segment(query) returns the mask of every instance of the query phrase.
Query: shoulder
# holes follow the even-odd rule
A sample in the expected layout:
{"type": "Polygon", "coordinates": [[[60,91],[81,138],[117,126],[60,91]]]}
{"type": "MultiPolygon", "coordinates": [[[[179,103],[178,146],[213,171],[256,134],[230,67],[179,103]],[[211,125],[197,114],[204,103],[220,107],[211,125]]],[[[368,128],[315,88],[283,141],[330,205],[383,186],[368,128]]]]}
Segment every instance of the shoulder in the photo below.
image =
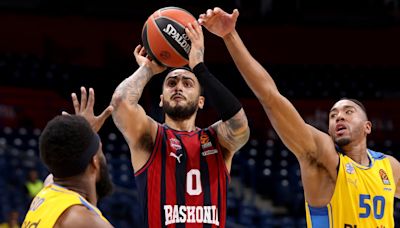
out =
{"type": "Polygon", "coordinates": [[[383,159],[388,157],[392,157],[381,152],[373,151],[375,150],[368,149],[369,152],[374,159],[379,159],[377,160],[383,159]]]}
{"type": "Polygon", "coordinates": [[[86,207],[83,205],[73,205],[64,211],[63,213],[58,219],[54,227],[57,228],[72,227],[76,228],[97,227],[111,227],[111,225],[106,222],[99,216],[91,211],[86,207]]]}
{"type": "Polygon", "coordinates": [[[394,157],[390,155],[385,155],[383,156],[387,157],[390,162],[391,165],[394,172],[398,171],[400,175],[400,162],[394,157]]]}

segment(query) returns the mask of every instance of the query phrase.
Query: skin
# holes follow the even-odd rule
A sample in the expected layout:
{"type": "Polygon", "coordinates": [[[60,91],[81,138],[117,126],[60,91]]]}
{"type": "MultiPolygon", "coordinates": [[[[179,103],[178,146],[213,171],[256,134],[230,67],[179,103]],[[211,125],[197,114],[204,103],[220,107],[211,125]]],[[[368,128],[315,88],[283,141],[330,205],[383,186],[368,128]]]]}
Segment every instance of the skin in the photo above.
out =
{"type": "MultiPolygon", "coordinates": [[[[100,160],[105,158],[100,146],[100,148],[97,153],[92,159],[89,165],[83,174],[76,176],[68,178],[54,178],[54,183],[77,193],[87,200],[93,205],[97,205],[96,183],[100,177],[100,160]]],[[[82,205],[73,205],[63,212],[63,213],[58,219],[54,227],[56,228],[73,227],[112,227],[112,225],[103,220],[103,219],[92,211],[91,211],[86,207],[82,205]]]]}
{"type": "MultiPolygon", "coordinates": [[[[100,173],[101,161],[105,161],[105,157],[102,148],[101,141],[99,148],[86,169],[84,173],[73,177],[65,178],[56,178],[50,173],[46,179],[45,184],[46,185],[54,183],[77,193],[87,200],[91,204],[96,206],[97,204],[96,182],[98,182],[100,178],[100,173]]],[[[64,211],[62,215],[58,219],[54,227],[57,228],[78,227],[113,227],[112,225],[106,222],[86,207],[82,205],[74,205],[64,211]]],[[[113,109],[111,106],[107,107],[99,116],[95,116],[93,111],[94,103],[94,90],[90,87],[88,95],[85,87],[81,87],[81,101],[79,102],[76,93],[71,94],[73,104],[76,115],[81,115],[89,122],[95,132],[99,131],[103,125],[106,119],[110,116],[113,109]]],[[[71,115],[66,112],[62,112],[63,115],[71,115]]]]}
{"type": "MultiPolygon", "coordinates": [[[[306,200],[310,206],[317,207],[327,206],[333,195],[337,177],[336,169],[339,161],[339,156],[335,148],[335,142],[348,142],[342,146],[343,152],[357,163],[368,166],[369,160],[367,153],[367,135],[371,133],[372,126],[363,110],[355,103],[349,100],[342,100],[335,103],[330,112],[329,119],[329,135],[323,132],[305,122],[290,101],[281,94],[269,73],[254,59],[245,46],[235,28],[239,13],[236,9],[230,14],[219,8],[214,8],[199,16],[199,23],[212,33],[222,38],[236,65],[246,82],[260,101],[273,127],[287,148],[291,150],[297,158],[300,164],[303,185],[306,200]]],[[[394,180],[397,185],[396,198],[400,196],[399,186],[400,182],[400,164],[393,156],[388,156],[393,170],[394,180]]]]}
{"type": "MultiPolygon", "coordinates": [[[[145,165],[153,149],[157,132],[158,123],[147,115],[145,111],[138,103],[144,88],[152,77],[165,70],[165,67],[160,66],[155,62],[150,60],[147,56],[143,47],[139,45],[135,48],[134,55],[139,67],[133,74],[122,82],[115,90],[111,103],[114,109],[112,114],[114,122],[125,138],[130,148],[132,165],[136,172],[145,165]]],[[[160,106],[162,107],[168,103],[171,107],[186,106],[191,103],[195,103],[198,109],[204,106],[204,97],[200,95],[200,85],[193,73],[185,70],[176,70],[167,75],[163,85],[163,90],[160,96],[160,106]]],[[[223,148],[223,153],[228,171],[230,168],[233,154],[246,143],[249,137],[249,130],[246,116],[242,109],[230,119],[226,121],[219,121],[211,126],[216,130],[219,141],[223,148]]],[[[195,21],[193,23],[189,23],[186,28],[186,32],[191,41],[192,46],[189,55],[189,65],[192,69],[199,63],[204,61],[204,39],[201,26],[195,21]]],[[[173,129],[185,131],[192,131],[196,130],[195,122],[197,111],[185,120],[175,120],[166,114],[165,119],[165,123],[173,129]]]]}

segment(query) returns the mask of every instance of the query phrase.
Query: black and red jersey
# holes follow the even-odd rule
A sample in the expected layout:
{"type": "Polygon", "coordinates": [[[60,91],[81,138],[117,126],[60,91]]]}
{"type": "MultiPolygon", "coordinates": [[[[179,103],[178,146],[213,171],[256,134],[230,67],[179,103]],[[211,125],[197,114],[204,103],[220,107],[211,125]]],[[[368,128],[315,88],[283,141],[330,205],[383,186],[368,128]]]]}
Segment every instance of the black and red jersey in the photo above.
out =
{"type": "Polygon", "coordinates": [[[153,228],[166,227],[225,227],[226,217],[226,208],[227,186],[229,182],[229,174],[226,168],[221,149],[215,131],[210,127],[206,129],[198,129],[192,132],[174,130],[165,125],[158,125],[157,135],[154,148],[150,157],[145,166],[135,173],[144,220],[145,227],[153,228]]]}

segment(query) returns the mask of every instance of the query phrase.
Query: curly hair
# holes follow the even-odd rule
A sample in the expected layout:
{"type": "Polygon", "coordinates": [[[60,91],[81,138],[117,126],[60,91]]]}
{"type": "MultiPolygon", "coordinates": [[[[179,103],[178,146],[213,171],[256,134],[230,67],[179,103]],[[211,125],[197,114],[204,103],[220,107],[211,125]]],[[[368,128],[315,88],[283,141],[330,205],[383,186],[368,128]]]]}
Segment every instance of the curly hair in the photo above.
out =
{"type": "Polygon", "coordinates": [[[74,176],[84,172],[90,160],[95,153],[93,151],[87,152],[93,140],[94,136],[97,136],[86,119],[80,116],[72,115],[61,115],[55,117],[50,121],[48,122],[41,135],[39,141],[39,147],[41,159],[53,175],[60,178],[65,177],[74,176]]]}

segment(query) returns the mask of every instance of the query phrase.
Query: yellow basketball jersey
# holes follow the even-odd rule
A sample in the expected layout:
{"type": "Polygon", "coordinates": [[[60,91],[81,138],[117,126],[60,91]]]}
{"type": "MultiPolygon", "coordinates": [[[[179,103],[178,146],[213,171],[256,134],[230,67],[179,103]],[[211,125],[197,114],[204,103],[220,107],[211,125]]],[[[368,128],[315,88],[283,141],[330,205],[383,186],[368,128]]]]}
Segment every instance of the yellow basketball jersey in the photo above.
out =
{"type": "Polygon", "coordinates": [[[384,154],[370,150],[368,150],[368,155],[370,159],[370,166],[363,166],[355,162],[351,158],[339,153],[340,159],[339,170],[334,193],[330,202],[326,207],[319,208],[311,207],[306,203],[307,226],[311,228],[394,228],[394,217],[393,213],[394,201],[394,196],[396,189],[396,184],[394,182],[391,165],[389,160],[384,154]]]}
{"type": "Polygon", "coordinates": [[[48,228],[53,227],[59,217],[65,210],[74,205],[83,205],[85,206],[99,216],[108,223],[107,219],[103,216],[99,209],[91,204],[81,196],[75,192],[54,184],[51,184],[42,189],[36,196],[33,200],[31,204],[28,212],[22,225],[22,228],[34,227],[37,228],[48,228]]]}

